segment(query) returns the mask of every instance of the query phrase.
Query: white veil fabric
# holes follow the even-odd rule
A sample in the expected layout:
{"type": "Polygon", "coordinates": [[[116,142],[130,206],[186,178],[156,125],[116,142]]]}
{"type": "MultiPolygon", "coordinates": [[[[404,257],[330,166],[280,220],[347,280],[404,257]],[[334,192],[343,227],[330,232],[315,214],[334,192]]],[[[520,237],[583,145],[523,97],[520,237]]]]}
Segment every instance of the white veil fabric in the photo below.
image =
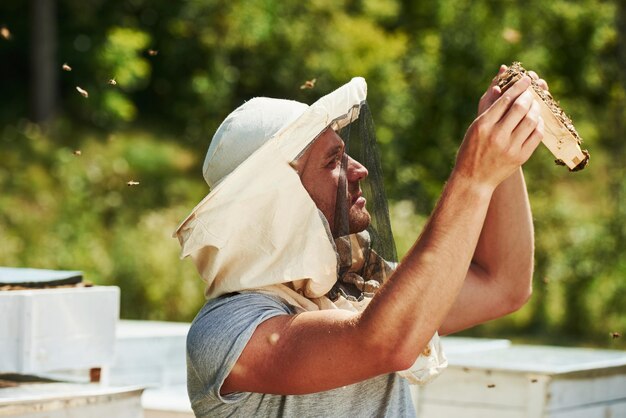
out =
{"type": "MultiPolygon", "coordinates": [[[[180,258],[191,257],[206,285],[205,296],[209,299],[233,292],[259,291],[274,294],[301,311],[325,309],[344,309],[359,311],[365,309],[371,298],[350,301],[341,296],[333,300],[326,296],[338,280],[338,255],[328,224],[305,189],[291,164],[328,127],[338,131],[358,118],[361,106],[366,101],[367,87],[364,78],[354,78],[348,83],[309,106],[285,100],[261,98],[253,99],[231,113],[217,131],[207,155],[203,170],[211,191],[193,210],[174,232],[182,247],[180,258]],[[238,137],[234,141],[252,141],[254,150],[244,150],[249,156],[232,164],[235,169],[228,170],[228,158],[236,158],[243,145],[228,145],[226,138],[238,137]],[[282,120],[275,120],[280,110],[288,107],[293,110],[282,120]],[[245,130],[236,121],[246,117],[250,128],[245,130]],[[237,130],[245,132],[243,136],[237,130]]],[[[436,333],[415,365],[401,374],[413,383],[424,384],[448,365],[436,333]]]]}

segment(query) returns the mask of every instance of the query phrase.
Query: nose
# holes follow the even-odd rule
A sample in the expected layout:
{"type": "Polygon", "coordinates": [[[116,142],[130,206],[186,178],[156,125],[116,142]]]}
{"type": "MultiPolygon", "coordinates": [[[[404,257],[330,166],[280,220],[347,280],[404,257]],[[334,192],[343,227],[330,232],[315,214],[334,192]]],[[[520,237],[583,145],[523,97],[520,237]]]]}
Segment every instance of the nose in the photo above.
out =
{"type": "Polygon", "coordinates": [[[352,158],[348,156],[348,166],[347,175],[348,181],[353,182],[364,180],[368,176],[368,171],[365,166],[360,163],[352,158]]]}

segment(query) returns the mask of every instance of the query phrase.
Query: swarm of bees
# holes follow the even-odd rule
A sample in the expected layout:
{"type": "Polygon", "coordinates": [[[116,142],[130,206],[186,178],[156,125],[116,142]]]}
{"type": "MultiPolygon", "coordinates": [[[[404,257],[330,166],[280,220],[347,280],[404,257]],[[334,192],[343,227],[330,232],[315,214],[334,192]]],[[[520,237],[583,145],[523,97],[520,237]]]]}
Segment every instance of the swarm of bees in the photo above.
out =
{"type": "MultiPolygon", "coordinates": [[[[10,39],[11,35],[9,29],[5,26],[0,26],[0,36],[5,39],[10,39]]],[[[76,91],[85,98],[89,98],[89,92],[85,89],[79,86],[75,86],[76,91]]],[[[66,72],[72,72],[72,67],[66,62],[62,64],[61,69],[66,72]]],[[[279,337],[278,334],[272,334],[269,338],[270,343],[274,345],[278,340],[279,337]]],[[[137,186],[141,183],[138,181],[130,180],[126,182],[126,186],[131,187],[137,186]]],[[[114,77],[107,81],[107,84],[111,86],[117,86],[118,83],[114,77]]],[[[150,56],[156,56],[159,51],[153,49],[149,49],[146,53],[150,56]]],[[[81,156],[83,152],[79,149],[76,149],[71,153],[75,156],[81,156]]]]}

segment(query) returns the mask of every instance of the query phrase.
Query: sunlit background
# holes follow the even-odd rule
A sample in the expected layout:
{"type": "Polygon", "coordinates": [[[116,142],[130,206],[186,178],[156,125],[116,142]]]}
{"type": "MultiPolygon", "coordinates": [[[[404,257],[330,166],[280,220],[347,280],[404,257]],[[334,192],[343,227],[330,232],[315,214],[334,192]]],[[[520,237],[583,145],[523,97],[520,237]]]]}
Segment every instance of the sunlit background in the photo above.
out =
{"type": "Polygon", "coordinates": [[[121,286],[122,317],[190,321],[203,303],[203,285],[190,260],[178,260],[179,244],[171,235],[178,223],[208,191],[200,170],[211,136],[223,118],[246,99],[261,95],[299,100],[309,104],[357,75],[368,79],[370,107],[375,120],[399,254],[403,254],[417,237],[454,163],[455,152],[476,113],[478,100],[501,64],[520,61],[547,81],[553,94],[572,119],[592,157],[588,168],[574,174],[554,164],[552,155],[542,146],[525,168],[536,228],[536,262],[533,299],[515,315],[466,331],[466,335],[504,337],[523,342],[626,348],[625,338],[615,337],[626,330],[626,187],[623,182],[626,162],[625,126],[626,82],[626,3],[619,1],[467,0],[413,1],[375,0],[105,0],[5,0],[0,3],[0,265],[81,270],[88,281],[121,286]]]}

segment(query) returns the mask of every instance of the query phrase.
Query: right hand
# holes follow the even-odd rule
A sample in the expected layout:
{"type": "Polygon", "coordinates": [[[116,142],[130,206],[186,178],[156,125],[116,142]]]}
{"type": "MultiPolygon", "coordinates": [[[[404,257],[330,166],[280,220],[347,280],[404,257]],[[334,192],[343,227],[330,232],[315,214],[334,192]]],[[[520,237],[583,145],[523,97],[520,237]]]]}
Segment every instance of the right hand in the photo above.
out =
{"type": "Polygon", "coordinates": [[[544,122],[540,114],[540,106],[530,91],[530,78],[526,76],[519,80],[478,117],[474,121],[468,129],[458,153],[454,173],[495,189],[503,180],[507,178],[519,167],[528,160],[543,138],[544,132],[544,122]]]}

